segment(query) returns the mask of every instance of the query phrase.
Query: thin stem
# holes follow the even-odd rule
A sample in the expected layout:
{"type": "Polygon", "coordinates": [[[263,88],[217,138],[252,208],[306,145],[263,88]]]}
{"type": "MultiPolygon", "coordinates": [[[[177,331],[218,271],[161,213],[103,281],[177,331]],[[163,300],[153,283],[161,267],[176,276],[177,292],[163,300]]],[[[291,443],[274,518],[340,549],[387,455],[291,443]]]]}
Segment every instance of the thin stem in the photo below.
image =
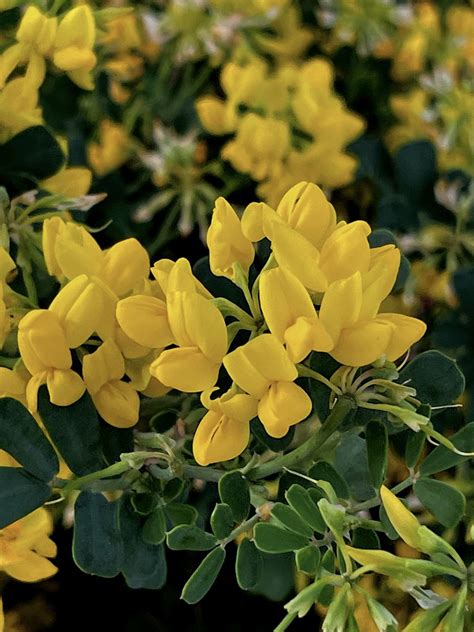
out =
{"type": "Polygon", "coordinates": [[[338,400],[332,411],[326,420],[321,426],[318,431],[311,436],[306,442],[292,451],[276,458],[255,468],[251,473],[252,478],[256,480],[267,477],[280,471],[286,467],[291,467],[303,461],[309,457],[316,458],[320,450],[326,442],[336,431],[351,411],[355,409],[356,404],[353,398],[342,396],[338,400]]]}
{"type": "Polygon", "coordinates": [[[304,377],[308,377],[316,380],[324,384],[334,392],[341,397],[342,391],[334,384],[327,378],[321,374],[301,364],[297,365],[297,367],[299,376],[304,377]]]}
{"type": "Polygon", "coordinates": [[[119,475],[125,472],[131,468],[130,464],[126,462],[121,461],[101,470],[70,481],[63,487],[63,496],[74,490],[80,489],[95,481],[102,479],[119,475]]]}
{"type": "Polygon", "coordinates": [[[276,628],[274,628],[274,632],[284,632],[297,616],[297,612],[296,610],[286,614],[284,618],[276,628]]]}
{"type": "Polygon", "coordinates": [[[260,519],[260,515],[257,513],[249,519],[244,522],[234,529],[229,535],[229,536],[220,542],[220,546],[224,547],[231,542],[237,537],[241,534],[251,529],[260,519]]]}
{"type": "MultiPolygon", "coordinates": [[[[379,495],[377,496],[355,505],[350,510],[355,513],[376,507],[381,504],[381,499],[379,495]]],[[[412,485],[414,481],[414,477],[410,476],[409,477],[391,489],[391,492],[396,495],[412,485]]]]}

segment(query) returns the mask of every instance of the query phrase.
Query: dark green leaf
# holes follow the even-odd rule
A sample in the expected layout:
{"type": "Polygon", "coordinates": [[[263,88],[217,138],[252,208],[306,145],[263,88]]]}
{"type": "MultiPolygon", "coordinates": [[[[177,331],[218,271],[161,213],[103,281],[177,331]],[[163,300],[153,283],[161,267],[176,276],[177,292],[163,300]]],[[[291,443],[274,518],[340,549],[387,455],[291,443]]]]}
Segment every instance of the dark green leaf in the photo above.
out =
{"type": "Polygon", "coordinates": [[[264,596],[265,598],[276,602],[280,602],[286,598],[290,592],[294,590],[294,555],[289,553],[279,554],[271,554],[261,553],[262,561],[262,569],[259,581],[252,590],[253,593],[264,596]]]}
{"type": "Polygon", "coordinates": [[[245,538],[239,544],[236,557],[235,570],[237,582],[240,588],[244,590],[248,590],[254,588],[259,581],[262,571],[262,557],[260,552],[256,547],[252,540],[245,538]]]}
{"type": "Polygon", "coordinates": [[[181,598],[189,604],[194,604],[200,601],[207,593],[215,582],[225,560],[226,553],[225,549],[221,547],[217,547],[207,555],[186,583],[181,594],[181,598]]]}
{"type": "Polygon", "coordinates": [[[326,529],[326,525],[323,519],[316,503],[311,496],[310,491],[297,484],[293,484],[287,491],[285,495],[287,501],[290,505],[313,530],[319,533],[325,533],[326,529]]]}
{"type": "Polygon", "coordinates": [[[132,452],[134,448],[133,429],[131,428],[116,428],[107,423],[100,423],[100,438],[102,449],[106,463],[111,464],[115,463],[120,460],[120,454],[125,453],[132,452]]]}
{"type": "Polygon", "coordinates": [[[297,550],[304,547],[308,544],[308,538],[279,527],[273,524],[265,523],[258,523],[254,530],[254,538],[256,546],[262,551],[269,553],[283,553],[297,550]]]}
{"type": "Polygon", "coordinates": [[[408,468],[414,468],[418,461],[423,450],[425,443],[426,439],[426,435],[422,431],[418,432],[410,432],[407,441],[405,451],[405,461],[408,468]]]}
{"type": "Polygon", "coordinates": [[[311,538],[313,534],[313,529],[293,508],[283,503],[275,503],[272,508],[272,517],[282,526],[293,532],[308,538],[311,538]]]}
{"type": "Polygon", "coordinates": [[[51,494],[51,489],[47,484],[31,476],[27,471],[22,468],[8,467],[0,467],[0,530],[30,513],[45,503],[49,498],[51,494]]]}
{"type": "Polygon", "coordinates": [[[416,389],[418,399],[433,406],[441,406],[450,404],[454,401],[463,393],[465,385],[465,379],[456,362],[438,351],[432,350],[420,354],[404,368],[400,375],[400,383],[409,380],[408,385],[416,389]]]}
{"type": "Polygon", "coordinates": [[[102,494],[84,491],[77,498],[75,504],[74,523],[73,556],[76,564],[83,572],[104,577],[114,577],[120,572],[122,560],[122,544],[118,527],[118,502],[109,502],[102,494]]]}
{"type": "Polygon", "coordinates": [[[156,507],[152,513],[148,517],[143,525],[142,534],[144,541],[150,544],[160,544],[165,540],[166,534],[166,522],[164,512],[162,507],[156,507]]]}
{"type": "MultiPolygon", "coordinates": [[[[329,414],[329,398],[331,394],[331,390],[324,384],[316,380],[309,379],[309,390],[314,407],[314,409],[321,421],[325,420],[329,414]]],[[[329,354],[320,352],[312,352],[310,356],[310,368],[318,372],[327,378],[330,378],[340,365],[329,354]]]]}
{"type": "Polygon", "coordinates": [[[45,481],[50,481],[59,469],[59,462],[55,451],[28,410],[17,400],[10,398],[0,398],[0,449],[4,450],[24,466],[26,470],[36,477],[45,481]]]}
{"type": "Polygon", "coordinates": [[[236,522],[239,523],[246,519],[250,508],[250,495],[248,483],[244,476],[238,471],[226,473],[219,481],[218,486],[220,498],[222,502],[228,504],[231,508],[236,522]]]}
{"type": "Polygon", "coordinates": [[[429,141],[421,140],[417,140],[401,146],[393,157],[394,173],[399,189],[403,192],[412,203],[422,206],[433,199],[433,189],[436,177],[436,155],[434,147],[429,141]]]}
{"type": "Polygon", "coordinates": [[[371,549],[380,549],[380,541],[376,532],[369,529],[359,528],[358,526],[353,532],[352,542],[351,545],[356,548],[371,549]]]}
{"type": "Polygon", "coordinates": [[[46,387],[42,387],[39,391],[38,400],[38,409],[44,424],[52,440],[72,472],[79,476],[85,475],[99,470],[104,467],[104,461],[102,456],[99,421],[95,408],[88,394],[84,394],[80,400],[67,407],[56,406],[49,401],[48,393],[46,387]]]}
{"type": "MultiPolygon", "coordinates": [[[[334,466],[338,473],[343,477],[347,484],[352,498],[360,501],[364,501],[374,496],[374,491],[370,476],[366,442],[354,432],[349,432],[342,436],[337,447],[334,460],[334,466]]],[[[372,412],[365,409],[358,409],[358,412],[372,412]]]]}
{"type": "Polygon", "coordinates": [[[135,512],[141,515],[145,516],[150,514],[155,508],[158,502],[158,498],[156,494],[148,493],[136,493],[131,495],[131,503],[135,512]]]}
{"type": "Polygon", "coordinates": [[[185,487],[185,483],[182,479],[178,478],[174,478],[166,482],[163,491],[163,497],[168,503],[174,500],[181,495],[185,487]]]}
{"type": "Polygon", "coordinates": [[[234,516],[231,508],[228,504],[222,503],[216,505],[211,515],[210,522],[212,530],[216,537],[220,540],[227,538],[232,531],[234,524],[234,516]]]}
{"type": "Polygon", "coordinates": [[[266,432],[265,428],[259,419],[254,419],[251,425],[252,433],[263,445],[265,447],[275,452],[284,451],[289,446],[293,439],[295,430],[294,427],[290,427],[289,431],[284,437],[277,439],[272,437],[266,432]]]}
{"type": "Polygon", "coordinates": [[[379,517],[380,521],[384,527],[385,533],[389,539],[394,540],[398,540],[400,536],[394,528],[389,519],[385,509],[382,504],[379,509],[379,517]]]}
{"type": "Polygon", "coordinates": [[[198,260],[193,267],[193,273],[214,296],[226,298],[243,309],[248,310],[243,292],[235,284],[225,277],[220,276],[216,276],[211,272],[209,262],[209,257],[206,256],[198,260]]]}
{"type": "MultiPolygon", "coordinates": [[[[468,458],[457,454],[443,446],[438,446],[425,458],[420,467],[420,471],[423,476],[428,476],[448,469],[464,461],[468,458]]],[[[474,421],[465,426],[450,438],[455,447],[464,452],[474,452],[474,421]]]]}
{"type": "Polygon", "coordinates": [[[298,570],[312,576],[316,575],[320,565],[321,560],[321,556],[319,548],[312,544],[311,544],[297,551],[295,555],[296,565],[298,570]]]}
{"type": "Polygon", "coordinates": [[[173,526],[184,525],[191,525],[195,523],[198,517],[198,513],[195,507],[178,503],[170,503],[165,508],[165,512],[167,517],[173,526]]]}
{"type": "Polygon", "coordinates": [[[319,461],[310,468],[308,475],[309,477],[316,480],[320,479],[329,482],[335,490],[336,494],[339,498],[347,499],[351,496],[346,482],[332,465],[325,461],[319,461]]]}
{"type": "Polygon", "coordinates": [[[366,428],[366,438],[368,462],[372,482],[375,488],[379,489],[385,478],[388,461],[388,434],[386,426],[382,423],[377,421],[371,421],[366,428]]]}
{"type": "Polygon", "coordinates": [[[167,544],[170,549],[177,550],[185,550],[206,551],[211,549],[218,544],[218,540],[213,534],[207,533],[198,527],[196,526],[180,525],[173,528],[167,535],[167,544]]]}
{"type": "Polygon", "coordinates": [[[446,527],[451,528],[457,525],[465,513],[466,501],[464,496],[461,492],[450,485],[441,481],[425,478],[421,478],[414,484],[414,490],[423,505],[435,516],[440,523],[446,527]]]}

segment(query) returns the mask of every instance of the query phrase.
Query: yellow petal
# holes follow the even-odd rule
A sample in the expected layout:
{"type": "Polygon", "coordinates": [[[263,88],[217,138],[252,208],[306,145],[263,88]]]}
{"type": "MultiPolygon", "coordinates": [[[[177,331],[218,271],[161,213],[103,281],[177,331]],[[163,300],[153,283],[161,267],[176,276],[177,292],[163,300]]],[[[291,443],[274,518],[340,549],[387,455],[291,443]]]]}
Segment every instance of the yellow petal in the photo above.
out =
{"type": "Polygon", "coordinates": [[[360,273],[356,272],[348,278],[339,280],[334,282],[330,285],[323,298],[319,314],[319,318],[322,324],[335,343],[337,341],[342,329],[353,326],[358,320],[362,303],[362,282],[360,273]]]}
{"type": "Polygon", "coordinates": [[[372,363],[385,354],[392,336],[394,328],[390,323],[377,320],[371,320],[357,324],[350,328],[342,330],[338,341],[334,348],[329,353],[340,363],[348,366],[361,367],[372,363]]]}
{"type": "Polygon", "coordinates": [[[105,252],[104,260],[100,275],[103,280],[112,290],[117,296],[121,297],[129,292],[141,281],[149,277],[150,262],[148,254],[142,245],[134,238],[130,238],[119,242],[105,252]]]}
{"type": "Polygon", "coordinates": [[[128,383],[117,380],[111,380],[91,396],[99,414],[106,422],[115,427],[122,428],[128,428],[133,426],[137,423],[139,416],[139,397],[135,389],[128,383]]]}
{"type": "Polygon", "coordinates": [[[232,130],[229,124],[226,105],[224,101],[216,97],[210,96],[205,96],[200,98],[194,103],[200,120],[204,128],[213,135],[218,135],[225,134],[232,130]]]}
{"type": "Polygon", "coordinates": [[[41,182],[41,187],[49,192],[54,193],[73,198],[83,196],[87,194],[91,186],[92,174],[89,169],[81,167],[70,167],[63,169],[53,176],[41,182]]]}
{"type": "Polygon", "coordinates": [[[267,236],[272,223],[275,222],[281,221],[275,211],[271,207],[264,203],[251,202],[246,208],[243,213],[241,223],[244,236],[252,242],[257,242],[267,236]]]}
{"type": "Polygon", "coordinates": [[[370,232],[370,228],[366,222],[358,221],[338,228],[333,232],[325,242],[322,249],[319,264],[329,283],[349,277],[357,270],[363,273],[369,269],[370,259],[370,248],[367,237],[370,232]]]}
{"type": "Polygon", "coordinates": [[[20,562],[6,566],[3,570],[11,577],[23,582],[34,582],[51,577],[57,572],[58,568],[47,559],[31,551],[25,551],[20,562]]]}
{"type": "Polygon", "coordinates": [[[125,365],[123,357],[119,349],[116,344],[112,339],[108,339],[93,353],[84,356],[83,361],[83,374],[85,383],[89,392],[93,395],[98,391],[107,383],[113,380],[120,380],[123,376],[125,372],[125,365]]]}
{"type": "Polygon", "coordinates": [[[229,418],[242,422],[248,422],[257,415],[258,400],[249,395],[240,393],[236,394],[225,394],[221,397],[219,402],[221,411],[229,418]]]}
{"type": "Polygon", "coordinates": [[[139,295],[129,297],[118,302],[117,306],[116,315],[119,325],[130,338],[139,344],[151,348],[163,348],[173,343],[174,339],[169,325],[166,304],[161,300],[152,296],[139,295]]]}
{"type": "Polygon", "coordinates": [[[422,338],[426,331],[427,327],[425,323],[418,319],[401,314],[379,314],[377,318],[378,321],[391,325],[393,329],[392,336],[385,352],[389,361],[394,361],[400,357],[416,342],[422,338]]]}
{"type": "Polygon", "coordinates": [[[55,65],[62,70],[67,71],[76,71],[82,69],[90,70],[95,66],[97,59],[92,50],[75,46],[69,46],[55,52],[53,59],[55,65]]]}
{"type": "Polygon", "coordinates": [[[46,383],[47,377],[47,372],[46,370],[32,376],[27,384],[26,391],[26,396],[28,408],[31,413],[37,413],[37,401],[39,388],[46,383]]]}
{"type": "Polygon", "coordinates": [[[48,372],[46,381],[51,403],[60,406],[69,406],[80,399],[86,390],[85,385],[80,376],[75,372],[71,370],[65,370],[53,369],[48,372]]]}
{"type": "Polygon", "coordinates": [[[81,274],[86,274],[90,276],[97,275],[103,263],[103,253],[94,238],[87,231],[84,227],[70,222],[63,222],[59,228],[54,245],[54,252],[56,261],[61,271],[69,280],[81,274]]]}
{"type": "Polygon", "coordinates": [[[368,272],[362,275],[363,296],[360,319],[370,319],[376,316],[381,303],[389,294],[393,287],[397,276],[400,263],[400,251],[393,246],[389,246],[371,250],[371,266],[368,272]],[[373,250],[381,251],[374,256],[373,250]]]}
{"type": "Polygon", "coordinates": [[[406,507],[389,489],[382,485],[380,489],[380,495],[385,509],[390,521],[397,532],[406,543],[413,548],[418,549],[420,544],[418,534],[418,530],[421,526],[416,518],[406,507]]]}
{"type": "Polygon", "coordinates": [[[62,269],[56,259],[55,247],[57,238],[64,224],[63,220],[56,216],[55,217],[47,218],[43,223],[42,243],[44,256],[47,269],[49,274],[60,279],[63,275],[62,269]]]}
{"type": "Polygon", "coordinates": [[[163,351],[160,355],[150,366],[150,373],[163,384],[171,388],[175,388],[184,392],[199,392],[213,387],[217,380],[220,364],[210,361],[197,347],[182,347],[163,351]]]}
{"type": "Polygon", "coordinates": [[[277,382],[272,384],[266,394],[263,396],[258,405],[258,415],[261,421],[269,435],[276,438],[280,438],[286,435],[291,426],[298,423],[307,417],[310,413],[312,409],[312,403],[310,398],[304,390],[293,382],[277,382]]]}
{"type": "Polygon", "coordinates": [[[56,48],[59,49],[74,45],[91,49],[95,41],[95,24],[93,15],[89,6],[85,5],[80,5],[68,11],[60,22],[55,43],[56,48]]]}
{"type": "Polygon", "coordinates": [[[320,257],[319,252],[305,237],[293,229],[285,225],[274,223],[272,227],[272,233],[271,237],[273,253],[280,266],[289,270],[296,276],[307,289],[314,292],[321,292],[326,290],[327,286],[327,282],[326,277],[321,270],[319,264],[320,257]]]}
{"type": "Polygon", "coordinates": [[[307,356],[311,350],[329,352],[334,346],[334,341],[318,318],[315,316],[312,318],[298,318],[292,326],[285,331],[284,339],[289,356],[292,362],[297,363],[303,361],[307,356]]]}
{"type": "Polygon", "coordinates": [[[244,451],[248,444],[250,436],[249,422],[238,421],[216,412],[210,411],[204,417],[199,424],[193,439],[193,451],[194,457],[198,464],[204,466],[214,463],[227,461],[238,456],[244,451]]]}
{"type": "Polygon", "coordinates": [[[33,374],[38,373],[48,368],[69,369],[72,363],[71,355],[67,343],[64,331],[56,314],[47,310],[33,310],[22,318],[19,324],[18,339],[19,350],[26,368],[33,374]]]}

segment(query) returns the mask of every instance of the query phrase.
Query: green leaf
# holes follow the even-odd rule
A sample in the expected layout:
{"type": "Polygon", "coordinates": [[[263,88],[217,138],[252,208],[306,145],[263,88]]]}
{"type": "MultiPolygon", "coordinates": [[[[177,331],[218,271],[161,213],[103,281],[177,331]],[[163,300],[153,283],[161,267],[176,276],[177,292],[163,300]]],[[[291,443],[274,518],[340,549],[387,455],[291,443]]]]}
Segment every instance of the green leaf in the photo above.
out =
{"type": "MultiPolygon", "coordinates": [[[[470,457],[464,457],[455,453],[444,446],[438,446],[426,457],[420,467],[420,471],[423,476],[428,476],[448,469],[464,461],[470,457]]],[[[466,452],[470,452],[474,451],[474,421],[465,426],[454,435],[450,439],[454,446],[460,450],[466,452]]]]}
{"type": "MultiPolygon", "coordinates": [[[[374,490],[370,475],[366,441],[353,432],[348,432],[341,437],[335,453],[334,466],[337,471],[344,479],[348,485],[351,497],[359,501],[365,501],[374,496],[374,490]]],[[[357,414],[360,412],[371,412],[364,409],[358,409],[357,414]]]]}
{"type": "Polygon", "coordinates": [[[10,524],[23,517],[40,507],[49,499],[51,492],[49,485],[31,476],[27,471],[22,468],[8,467],[0,467],[0,529],[2,529],[10,524]]]}
{"type": "Polygon", "coordinates": [[[283,503],[275,503],[272,508],[271,513],[273,518],[282,526],[293,532],[303,536],[307,538],[311,538],[313,534],[313,529],[300,515],[300,514],[291,507],[283,503]]]}
{"type": "Polygon", "coordinates": [[[0,398],[0,449],[4,450],[24,466],[26,470],[39,479],[49,482],[59,470],[59,463],[56,453],[33,417],[21,403],[11,398],[0,398]]]}
{"type": "Polygon", "coordinates": [[[213,534],[207,533],[198,527],[196,526],[180,525],[173,528],[167,535],[167,544],[170,549],[177,550],[183,550],[206,551],[211,549],[218,544],[218,540],[213,534]]]}
{"type": "Polygon", "coordinates": [[[465,379],[456,362],[438,351],[432,350],[420,354],[400,372],[400,383],[409,380],[408,386],[416,388],[418,399],[433,406],[439,406],[448,405],[455,401],[463,392],[465,387],[465,379]]]}
{"type": "Polygon", "coordinates": [[[266,432],[265,428],[259,419],[254,419],[251,425],[252,434],[260,441],[263,446],[275,452],[284,451],[291,443],[294,437],[295,428],[291,427],[285,436],[281,438],[276,438],[272,437],[266,432]]]}
{"type": "Polygon", "coordinates": [[[237,551],[235,567],[235,571],[237,582],[240,588],[244,590],[248,590],[254,588],[257,584],[261,576],[263,563],[260,551],[256,548],[255,544],[252,540],[245,538],[239,544],[237,551]]]}
{"type": "Polygon", "coordinates": [[[235,521],[239,523],[245,520],[248,515],[250,507],[250,495],[248,483],[244,476],[240,472],[234,471],[226,474],[220,479],[218,485],[220,500],[231,507],[235,521]]]}
{"type": "Polygon", "coordinates": [[[227,538],[232,531],[234,526],[234,516],[231,508],[228,504],[222,503],[216,505],[211,515],[210,522],[212,530],[216,537],[220,540],[227,538]]]}
{"type": "Polygon", "coordinates": [[[418,432],[410,432],[407,441],[405,451],[405,461],[408,468],[414,468],[418,461],[420,457],[424,447],[426,439],[426,435],[422,431],[418,432]]]}
{"type": "Polygon", "coordinates": [[[225,548],[217,547],[207,555],[185,584],[182,591],[181,598],[189,604],[194,604],[200,601],[207,593],[215,582],[225,560],[226,553],[225,548]]]}
{"type": "Polygon", "coordinates": [[[394,175],[399,188],[407,197],[411,202],[419,206],[426,205],[426,201],[431,201],[433,197],[433,189],[436,177],[436,155],[434,147],[429,141],[421,140],[418,140],[402,145],[393,157],[394,175]]]}
{"type": "Polygon", "coordinates": [[[317,480],[321,479],[330,483],[334,489],[338,498],[348,499],[351,496],[346,482],[332,465],[328,462],[321,460],[312,466],[308,472],[308,476],[313,479],[317,480]]]}
{"type": "Polygon", "coordinates": [[[192,525],[196,522],[198,515],[197,510],[192,506],[179,503],[169,503],[165,508],[165,514],[173,526],[184,525],[192,525]]]}
{"type": "Polygon", "coordinates": [[[135,512],[141,515],[146,516],[153,512],[158,502],[158,498],[156,494],[148,493],[135,493],[130,496],[131,503],[135,512]]]}
{"type": "MultiPolygon", "coordinates": [[[[329,414],[329,399],[332,391],[325,385],[317,380],[309,379],[309,390],[315,411],[323,422],[329,414]]],[[[312,352],[310,356],[310,368],[318,372],[327,378],[330,378],[340,365],[337,361],[332,358],[329,354],[320,352],[312,352]]]]}
{"type": "Polygon", "coordinates": [[[166,583],[167,568],[163,545],[155,545],[145,542],[142,536],[142,519],[132,511],[131,505],[127,496],[121,496],[119,512],[119,526],[123,547],[122,572],[129,587],[134,588],[159,589],[166,583]]]}
{"type": "Polygon", "coordinates": [[[52,440],[67,464],[74,474],[81,476],[100,470],[104,467],[104,460],[102,456],[99,421],[95,408],[90,397],[86,392],[81,399],[67,407],[56,406],[49,401],[48,393],[46,387],[41,387],[38,396],[38,411],[52,440]]]}
{"type": "Polygon", "coordinates": [[[279,527],[273,524],[265,523],[259,523],[255,526],[254,533],[254,541],[259,550],[269,553],[282,553],[294,551],[304,547],[308,544],[308,537],[300,535],[279,527]]]}
{"type": "Polygon", "coordinates": [[[382,423],[377,421],[371,421],[366,428],[366,437],[368,461],[371,478],[373,484],[376,489],[379,489],[385,479],[388,460],[388,434],[386,426],[382,423]]]}
{"type": "Polygon", "coordinates": [[[379,509],[379,519],[384,527],[386,536],[390,539],[395,541],[399,539],[400,537],[397,531],[395,530],[388,517],[388,515],[383,505],[381,505],[379,509]]]}
{"type": "Polygon", "coordinates": [[[265,597],[265,598],[275,602],[280,602],[286,598],[294,589],[294,557],[293,553],[273,554],[261,553],[262,561],[262,572],[259,580],[251,592],[265,597]]]}
{"type": "Polygon", "coordinates": [[[311,496],[310,491],[297,484],[293,484],[284,495],[289,504],[313,530],[319,533],[325,533],[326,529],[326,525],[323,519],[316,503],[311,496]]]}
{"type": "Polygon", "coordinates": [[[65,158],[58,142],[53,135],[44,126],[32,126],[17,134],[7,142],[0,146],[0,173],[3,180],[17,180],[18,177],[25,178],[31,182],[42,180],[54,175],[64,164],[65,158]]]}
{"type": "Polygon", "coordinates": [[[84,491],[77,497],[74,508],[74,522],[73,555],[76,564],[83,572],[104,577],[114,577],[120,572],[122,559],[122,544],[118,528],[118,502],[109,502],[102,494],[84,491]]]}
{"type": "Polygon", "coordinates": [[[444,482],[432,479],[425,478],[421,478],[414,484],[414,491],[422,503],[437,519],[440,523],[446,527],[451,528],[457,525],[462,518],[465,512],[466,502],[464,495],[458,490],[444,482]]]}
{"type": "Polygon", "coordinates": [[[354,529],[353,534],[351,545],[356,548],[369,549],[380,549],[380,541],[376,532],[369,529],[362,528],[358,527],[359,528],[354,529]]]}
{"type": "Polygon", "coordinates": [[[165,541],[166,533],[166,521],[164,512],[162,507],[156,507],[152,513],[148,517],[143,525],[142,534],[144,541],[150,544],[160,544],[165,541]]]}
{"type": "Polygon", "coordinates": [[[306,574],[313,576],[317,574],[321,561],[321,556],[319,548],[312,544],[311,544],[297,551],[295,557],[297,569],[306,574]]]}

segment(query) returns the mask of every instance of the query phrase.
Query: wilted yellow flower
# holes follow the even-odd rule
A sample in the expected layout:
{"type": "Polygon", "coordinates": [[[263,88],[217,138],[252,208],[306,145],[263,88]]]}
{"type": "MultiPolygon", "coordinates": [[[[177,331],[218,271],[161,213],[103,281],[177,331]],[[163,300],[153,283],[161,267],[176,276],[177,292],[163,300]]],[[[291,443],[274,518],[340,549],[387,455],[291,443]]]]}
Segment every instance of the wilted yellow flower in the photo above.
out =
{"type": "Polygon", "coordinates": [[[290,427],[306,418],[310,414],[312,407],[311,400],[304,390],[293,382],[298,376],[296,367],[289,357],[285,349],[275,336],[271,334],[263,334],[234,350],[224,358],[224,366],[231,377],[240,388],[258,400],[258,415],[267,432],[274,437],[282,437],[287,434],[290,427]]]}
{"type": "Polygon", "coordinates": [[[102,344],[94,353],[84,356],[83,363],[83,370],[84,382],[97,410],[102,418],[111,425],[120,428],[127,428],[137,424],[139,413],[139,398],[137,392],[129,383],[122,381],[125,371],[125,363],[122,355],[114,341],[110,339],[102,344]]]}
{"type": "Polygon", "coordinates": [[[27,399],[29,411],[36,412],[37,408],[37,394],[41,385],[46,383],[52,404],[60,406],[68,406],[78,400],[84,393],[85,387],[80,376],[71,369],[72,359],[64,331],[61,326],[58,316],[51,311],[37,309],[31,311],[22,318],[19,324],[18,337],[18,346],[25,366],[32,376],[27,385],[27,399]]]}
{"type": "Polygon", "coordinates": [[[110,120],[104,120],[100,123],[98,142],[93,142],[88,145],[88,160],[94,172],[99,176],[104,176],[117,169],[127,161],[131,153],[131,141],[125,129],[120,125],[110,120]]]}
{"type": "Polygon", "coordinates": [[[239,218],[233,208],[224,198],[220,197],[216,201],[210,226],[207,235],[207,243],[209,250],[211,272],[218,276],[226,276],[233,279],[235,275],[234,265],[240,263],[246,275],[254,259],[255,253],[252,243],[244,236],[239,218]]]}
{"type": "Polygon", "coordinates": [[[198,464],[206,466],[211,463],[222,462],[232,459],[241,454],[247,446],[250,436],[249,421],[257,415],[258,400],[250,395],[229,391],[219,398],[211,399],[211,395],[215,388],[202,393],[201,400],[208,411],[201,421],[194,436],[193,443],[193,454],[198,464]]]}

